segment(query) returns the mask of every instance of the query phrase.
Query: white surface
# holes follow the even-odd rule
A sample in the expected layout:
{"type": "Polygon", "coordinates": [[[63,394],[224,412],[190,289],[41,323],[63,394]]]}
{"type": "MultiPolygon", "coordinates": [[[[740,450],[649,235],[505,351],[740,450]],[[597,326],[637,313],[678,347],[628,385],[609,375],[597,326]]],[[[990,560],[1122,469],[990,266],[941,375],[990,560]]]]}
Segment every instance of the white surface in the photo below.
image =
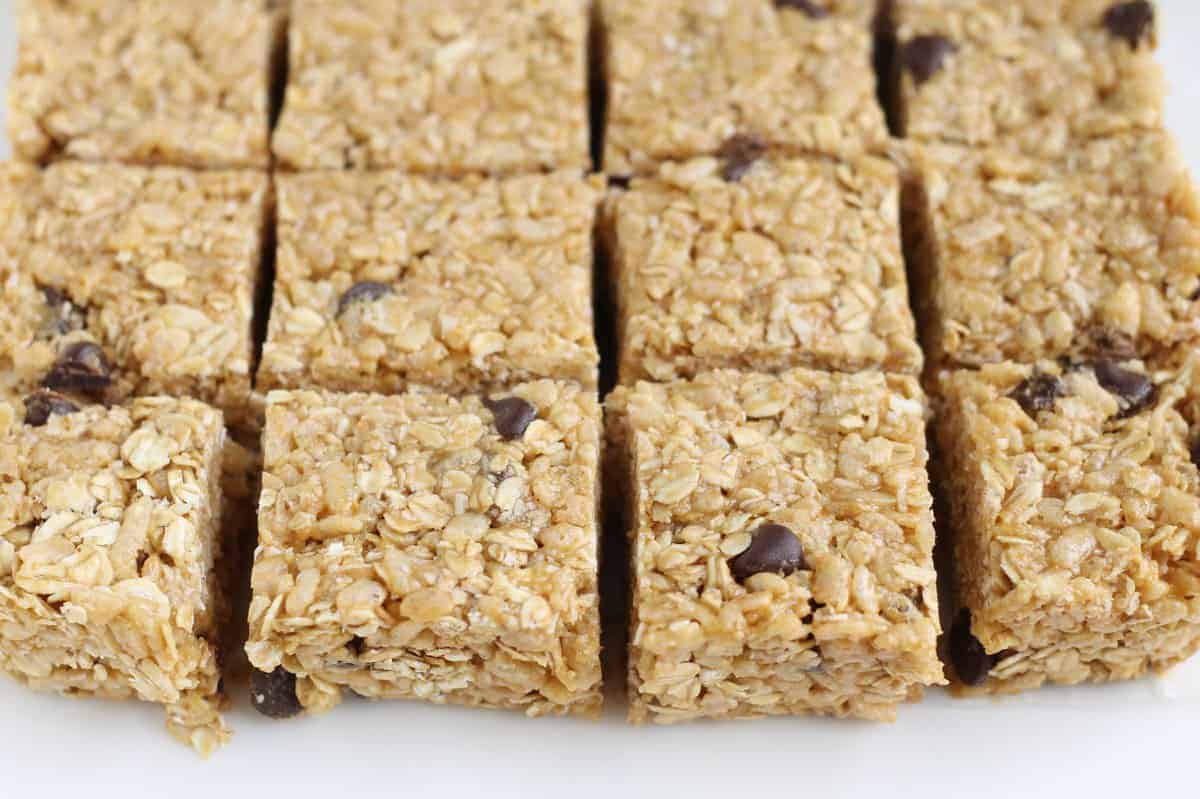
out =
{"type": "MultiPolygon", "coordinates": [[[[623,724],[619,707],[610,707],[605,722],[531,721],[502,714],[402,703],[372,704],[350,701],[329,716],[286,723],[269,723],[241,704],[230,717],[237,732],[233,743],[205,763],[166,737],[158,707],[70,700],[30,694],[0,679],[0,797],[39,796],[206,798],[219,791],[260,792],[275,799],[337,795],[537,796],[596,797],[647,795],[694,797],[703,795],[941,797],[1117,795],[1168,793],[1196,796],[1195,764],[1200,717],[1200,660],[1165,678],[1124,685],[1045,691],[1005,700],[955,701],[936,691],[923,703],[905,708],[895,726],[803,719],[633,729],[623,724]]],[[[1200,175],[1200,6],[1194,0],[1163,0],[1162,55],[1174,82],[1169,121],[1200,175]]],[[[0,69],[9,70],[14,48],[11,0],[0,0],[0,69]]]]}

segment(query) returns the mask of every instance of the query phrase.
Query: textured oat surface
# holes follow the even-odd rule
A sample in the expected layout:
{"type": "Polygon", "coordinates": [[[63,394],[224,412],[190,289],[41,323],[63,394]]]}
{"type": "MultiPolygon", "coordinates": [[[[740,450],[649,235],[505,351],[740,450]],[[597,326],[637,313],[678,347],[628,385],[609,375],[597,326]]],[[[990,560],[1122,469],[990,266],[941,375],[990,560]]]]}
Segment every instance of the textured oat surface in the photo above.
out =
{"type": "Polygon", "coordinates": [[[273,151],[285,169],[397,167],[415,173],[514,173],[556,168],[584,168],[589,165],[586,73],[587,3],[582,0],[413,0],[398,7],[394,0],[295,0],[291,10],[290,73],[282,117],[273,139],[273,151]]]}
{"type": "Polygon", "coordinates": [[[432,386],[458,394],[545,377],[569,379],[594,387],[599,357],[593,335],[592,286],[592,233],[603,184],[565,172],[496,180],[471,177],[455,182],[432,181],[386,172],[280,177],[277,276],[269,332],[259,373],[260,388],[323,388],[391,393],[412,385],[432,386]],[[380,288],[357,302],[342,300],[355,285],[380,284],[380,288]]]}
{"type": "Polygon", "coordinates": [[[219,713],[216,624],[223,610],[217,577],[222,545],[216,526],[221,512],[220,480],[224,433],[220,412],[193,400],[145,398],[120,407],[91,406],[72,414],[51,416],[44,427],[32,427],[17,420],[8,405],[0,404],[0,628],[0,669],[30,686],[72,694],[139,699],[164,704],[171,732],[205,753],[229,737],[219,713]]]}
{"type": "Polygon", "coordinates": [[[883,112],[877,103],[870,23],[874,3],[856,2],[828,4],[831,14],[817,20],[794,8],[779,8],[770,0],[719,0],[701,3],[683,0],[648,3],[643,0],[602,0],[608,97],[604,163],[606,173],[620,175],[653,173],[656,163],[714,153],[735,133],[753,133],[792,148],[840,154],[875,150],[887,143],[883,112]]]}
{"type": "Polygon", "coordinates": [[[1159,362],[1200,335],[1197,292],[1200,287],[1200,210],[1191,178],[1173,142],[1163,134],[1134,134],[1092,142],[1057,164],[988,151],[965,152],[951,148],[928,148],[921,169],[925,197],[910,210],[925,217],[915,226],[926,232],[912,259],[927,355],[932,363],[973,366],[1007,359],[1023,362],[1106,349],[1125,350],[1159,362]]]}
{"type": "Polygon", "coordinates": [[[38,161],[61,157],[85,160],[184,165],[199,167],[266,167],[269,163],[269,93],[273,53],[280,31],[278,14],[263,10],[260,0],[18,0],[20,39],[18,58],[9,90],[11,140],[17,157],[38,161]]]}
{"type": "Polygon", "coordinates": [[[824,159],[765,158],[755,163],[736,183],[723,180],[720,160],[706,157],[681,164],[666,164],[655,179],[638,179],[610,204],[620,335],[620,373],[622,382],[690,377],[708,369],[727,367],[771,372],[797,365],[849,371],[873,368],[905,373],[919,373],[923,359],[916,341],[900,244],[897,173],[887,161],[863,156],[843,164],[824,159]]]}
{"type": "Polygon", "coordinates": [[[1165,86],[1161,69],[1154,57],[1151,41],[1136,47],[1111,35],[1102,23],[1104,3],[1045,3],[974,0],[950,4],[933,0],[903,0],[897,5],[896,18],[901,62],[905,61],[905,49],[917,36],[939,36],[948,39],[953,49],[929,78],[920,81],[909,67],[901,69],[898,105],[904,134],[914,140],[975,146],[1000,145],[1041,157],[1056,158],[1076,147],[1081,139],[1161,126],[1165,86]]]}
{"type": "Polygon", "coordinates": [[[269,185],[268,176],[246,172],[204,172],[63,162],[44,171],[9,163],[0,173],[0,398],[18,400],[41,384],[56,362],[72,345],[87,341],[102,348],[111,367],[111,383],[99,398],[116,401],[132,395],[163,394],[196,396],[224,408],[232,426],[247,423],[250,382],[252,304],[259,271],[269,185]]]}
{"type": "Polygon", "coordinates": [[[1127,679],[1175,664],[1200,646],[1200,477],[1189,455],[1189,429],[1177,408],[1195,372],[1192,363],[1181,373],[1152,376],[1159,383],[1155,403],[1134,415],[1120,419],[1118,400],[1099,383],[1089,364],[1065,371],[1056,363],[1037,366],[994,365],[977,372],[957,372],[944,381],[945,412],[939,424],[958,566],[959,599],[971,610],[974,634],[990,654],[1003,654],[993,666],[985,690],[1004,691],[1033,687],[1047,681],[1065,683],[1127,679]],[[1029,414],[1011,395],[1034,372],[1058,378],[1060,395],[1051,407],[1029,414]]]}
{"type": "Polygon", "coordinates": [[[591,394],[565,383],[542,381],[519,386],[513,393],[535,406],[537,417],[518,440],[502,439],[482,398],[451,399],[438,394],[414,393],[391,397],[273,391],[268,406],[259,547],[255,558],[248,653],[255,668],[269,672],[281,665],[298,676],[299,700],[311,711],[335,704],[343,687],[371,698],[411,698],[522,710],[530,716],[567,713],[594,716],[601,706],[597,579],[599,407],[591,394]]]}
{"type": "Polygon", "coordinates": [[[923,686],[943,681],[934,646],[939,631],[932,551],[934,534],[926,465],[923,398],[914,378],[870,373],[843,376],[798,369],[776,377],[719,370],[689,382],[621,387],[609,399],[611,443],[623,449],[631,475],[634,587],[630,658],[631,718],[669,723],[700,717],[742,717],[805,712],[876,719],[892,719],[898,703],[919,695],[923,686]],[[727,562],[750,545],[752,531],[766,523],[788,526],[802,542],[806,566],[792,575],[756,574],[742,585],[733,579],[727,562]]]}

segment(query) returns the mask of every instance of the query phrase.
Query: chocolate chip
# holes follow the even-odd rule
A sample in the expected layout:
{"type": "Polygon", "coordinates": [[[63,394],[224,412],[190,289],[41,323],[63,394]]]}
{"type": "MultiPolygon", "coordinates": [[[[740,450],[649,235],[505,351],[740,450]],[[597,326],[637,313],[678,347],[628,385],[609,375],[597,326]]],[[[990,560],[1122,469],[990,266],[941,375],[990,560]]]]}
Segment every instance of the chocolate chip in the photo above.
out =
{"type": "Polygon", "coordinates": [[[1112,36],[1125,40],[1133,49],[1137,49],[1142,42],[1151,39],[1154,33],[1155,14],[1153,4],[1145,0],[1135,0],[1131,2],[1120,2],[1109,7],[1103,18],[1104,25],[1112,36]]]}
{"type": "Polygon", "coordinates": [[[910,72],[918,85],[928,81],[942,69],[947,58],[959,48],[949,39],[939,35],[919,35],[908,41],[902,49],[901,57],[903,66],[910,72]]]}
{"type": "Polygon", "coordinates": [[[86,324],[86,316],[84,310],[73,303],[65,293],[55,288],[42,286],[41,291],[45,300],[45,306],[42,322],[37,334],[39,339],[48,340],[75,331],[82,330],[86,324]]]}
{"type": "Polygon", "coordinates": [[[822,19],[828,16],[829,11],[811,0],[775,0],[775,6],[779,8],[800,10],[813,19],[822,19]]]}
{"type": "Polygon", "coordinates": [[[1102,360],[1092,364],[1092,369],[1099,384],[1106,390],[1117,397],[1122,409],[1118,418],[1126,418],[1134,415],[1153,403],[1156,395],[1156,386],[1147,376],[1123,368],[1110,361],[1102,360]]]}
{"type": "Polygon", "coordinates": [[[295,675],[280,667],[269,673],[255,670],[251,678],[251,698],[254,708],[261,714],[274,719],[287,719],[298,715],[304,710],[297,696],[295,675]]]}
{"type": "Polygon", "coordinates": [[[1064,385],[1056,376],[1035,372],[1025,380],[1008,396],[1018,403],[1030,417],[1035,417],[1038,412],[1052,410],[1057,399],[1064,395],[1064,385]]]}
{"type": "Polygon", "coordinates": [[[952,664],[960,682],[968,686],[976,687],[985,683],[991,670],[998,661],[998,657],[988,654],[983,646],[971,631],[971,615],[969,609],[963,608],[952,624],[949,642],[949,653],[952,664]]]}
{"type": "Polygon", "coordinates": [[[44,426],[52,415],[68,415],[79,411],[79,406],[66,397],[53,391],[47,390],[39,390],[25,398],[25,423],[34,427],[44,426]]]}
{"type": "Polygon", "coordinates": [[[338,303],[337,316],[343,315],[352,305],[362,302],[375,302],[393,293],[395,289],[389,284],[368,281],[354,284],[343,294],[338,303]]]}
{"type": "Polygon", "coordinates": [[[103,393],[112,383],[111,367],[102,349],[96,344],[89,342],[74,342],[60,352],[57,360],[42,382],[45,387],[53,390],[80,393],[93,396],[103,393]]]}
{"type": "Polygon", "coordinates": [[[1133,337],[1127,333],[1101,326],[1097,326],[1087,331],[1086,336],[1090,342],[1089,353],[1095,357],[1120,361],[1133,359],[1137,357],[1136,343],[1133,337]]]}
{"type": "Polygon", "coordinates": [[[737,134],[726,140],[718,152],[718,156],[724,161],[722,176],[727,182],[735,182],[740,180],[750,169],[756,161],[763,157],[767,150],[767,144],[755,135],[737,134]]]}
{"type": "Polygon", "coordinates": [[[744,551],[729,561],[729,566],[734,577],[740,584],[753,575],[766,572],[779,574],[785,576],[805,567],[804,553],[800,540],[789,528],[776,524],[765,524],[754,531],[750,546],[744,551]]]}
{"type": "Polygon", "coordinates": [[[537,418],[537,409],[530,402],[518,397],[511,397],[499,400],[484,399],[484,405],[493,413],[495,428],[505,440],[514,440],[522,438],[530,424],[537,418]]]}

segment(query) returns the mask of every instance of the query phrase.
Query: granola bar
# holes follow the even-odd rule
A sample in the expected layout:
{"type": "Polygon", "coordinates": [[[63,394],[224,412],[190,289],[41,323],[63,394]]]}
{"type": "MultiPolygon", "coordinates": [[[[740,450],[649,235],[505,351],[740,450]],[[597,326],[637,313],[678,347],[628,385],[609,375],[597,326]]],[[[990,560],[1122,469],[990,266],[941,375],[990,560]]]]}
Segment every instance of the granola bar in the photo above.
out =
{"type": "Polygon", "coordinates": [[[1154,129],[1162,123],[1165,88],[1162,71],[1154,57],[1155,32],[1152,6],[1147,3],[1042,3],[993,0],[907,0],[896,7],[899,122],[904,134],[913,140],[976,147],[997,145],[1053,160],[1072,150],[1080,141],[1140,129],[1154,129]],[[1152,8],[1142,26],[1115,20],[1110,9],[1126,5],[1152,8]]]}
{"type": "Polygon", "coordinates": [[[865,156],[843,163],[824,158],[788,158],[728,151],[723,158],[702,158],[679,164],[664,164],[657,178],[633,180],[630,190],[612,200],[609,210],[618,310],[621,382],[691,377],[711,368],[737,368],[770,372],[801,365],[847,372],[872,368],[915,374],[921,370],[922,356],[916,340],[900,243],[897,171],[888,161],[865,156]]]}
{"type": "Polygon", "coordinates": [[[639,0],[602,0],[605,68],[608,90],[604,151],[604,171],[617,176],[652,173],[660,162],[713,154],[734,134],[754,135],[791,149],[841,154],[878,150],[888,142],[883,113],[877,102],[870,23],[876,3],[864,0],[795,2],[765,0],[713,3],[678,0],[650,3],[639,0]]]}
{"type": "Polygon", "coordinates": [[[609,399],[610,441],[626,463],[634,575],[629,672],[632,720],[667,723],[704,717],[729,718],[801,713],[891,720],[899,703],[920,696],[923,686],[944,682],[935,647],[939,629],[924,424],[925,401],[915,378],[870,372],[848,375],[798,369],[776,376],[730,371],[709,372],[693,381],[620,387],[609,399]]]}
{"type": "Polygon", "coordinates": [[[8,95],[11,141],[17,157],[40,162],[58,158],[214,168],[233,167],[265,167],[269,165],[269,101],[274,53],[283,38],[280,16],[266,9],[261,0],[209,0],[202,2],[167,0],[19,0],[19,52],[8,95]]]}
{"type": "Polygon", "coordinates": [[[911,261],[926,353],[937,366],[973,366],[1006,360],[1025,363],[1067,355],[1107,354],[1124,358],[1139,357],[1160,363],[1200,336],[1200,206],[1188,171],[1174,142],[1163,133],[1135,133],[1090,142],[1065,161],[1049,162],[998,150],[965,152],[957,148],[926,147],[919,169],[921,180],[905,210],[914,217],[911,261]]]}
{"type": "Polygon", "coordinates": [[[1179,411],[1194,365],[1181,377],[1148,371],[1141,363],[1098,359],[1067,364],[990,365],[977,372],[960,371],[944,379],[945,411],[938,428],[956,560],[955,580],[961,609],[950,633],[950,657],[960,683],[977,691],[1008,692],[1054,683],[1129,679],[1176,664],[1200,646],[1200,479],[1190,448],[1188,424],[1179,411]]]}
{"type": "Polygon", "coordinates": [[[528,715],[598,715],[601,706],[597,577],[599,408],[592,394],[566,382],[540,381],[517,386],[510,394],[456,399],[432,392],[388,396],[275,391],[269,397],[264,448],[265,460],[247,654],[257,671],[252,695],[259,710],[273,718],[326,709],[338,701],[344,688],[369,698],[405,698],[519,710],[528,715]]]}
{"type": "Polygon", "coordinates": [[[470,177],[457,181],[439,181],[387,173],[318,173],[280,177],[277,273],[270,324],[259,373],[259,388],[310,388],[393,393],[415,384],[459,394],[541,378],[569,379],[594,388],[598,362],[592,319],[592,234],[603,182],[565,172],[501,179],[470,177]]]}
{"type": "Polygon", "coordinates": [[[247,172],[208,172],[62,162],[41,171],[27,165],[7,164],[0,167],[0,371],[0,399],[19,401],[40,386],[106,403],[151,394],[198,397],[226,410],[231,426],[250,426],[251,316],[260,263],[269,192],[268,176],[247,172]]]}
{"type": "Polygon", "coordinates": [[[206,754],[229,735],[220,716],[218,633],[225,611],[219,575],[224,547],[219,530],[224,429],[220,412],[190,399],[142,398],[120,407],[79,407],[49,394],[30,407],[43,409],[38,418],[19,422],[8,405],[0,403],[0,580],[0,670],[31,687],[80,696],[143,700],[164,705],[171,733],[206,754]]]}
{"type": "Polygon", "coordinates": [[[476,173],[502,174],[589,166],[586,45],[588,2],[574,0],[409,0],[401,11],[393,0],[296,0],[292,3],[290,37],[290,74],[283,111],[272,145],[280,164],[287,169],[399,168],[408,172],[453,175],[476,173]]]}

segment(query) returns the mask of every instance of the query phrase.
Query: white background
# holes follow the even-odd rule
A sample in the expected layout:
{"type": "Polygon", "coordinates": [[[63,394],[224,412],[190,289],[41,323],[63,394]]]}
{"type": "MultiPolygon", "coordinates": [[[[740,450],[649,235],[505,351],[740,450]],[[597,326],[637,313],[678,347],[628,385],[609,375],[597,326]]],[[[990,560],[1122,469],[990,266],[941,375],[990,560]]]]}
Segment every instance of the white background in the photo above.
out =
{"type": "MultiPolygon", "coordinates": [[[[165,735],[160,708],[134,703],[118,704],[33,695],[0,678],[0,798],[29,796],[211,798],[215,792],[256,792],[274,799],[335,796],[563,796],[577,798],[646,795],[687,798],[710,795],[757,796],[979,797],[1021,794],[1031,796],[1197,794],[1197,760],[1200,756],[1200,658],[1165,678],[1115,686],[1046,690],[1006,700],[956,701],[935,690],[924,703],[904,708],[895,725],[804,719],[714,723],[668,728],[625,726],[618,703],[612,702],[603,723],[546,720],[401,702],[380,704],[351,701],[324,717],[275,724],[255,715],[243,701],[231,714],[235,741],[204,762],[165,735]]],[[[1162,55],[1172,80],[1169,121],[1200,175],[1200,4],[1192,0],[1160,0],[1162,55]]],[[[0,0],[0,81],[6,77],[15,51],[11,0],[0,0]]]]}

